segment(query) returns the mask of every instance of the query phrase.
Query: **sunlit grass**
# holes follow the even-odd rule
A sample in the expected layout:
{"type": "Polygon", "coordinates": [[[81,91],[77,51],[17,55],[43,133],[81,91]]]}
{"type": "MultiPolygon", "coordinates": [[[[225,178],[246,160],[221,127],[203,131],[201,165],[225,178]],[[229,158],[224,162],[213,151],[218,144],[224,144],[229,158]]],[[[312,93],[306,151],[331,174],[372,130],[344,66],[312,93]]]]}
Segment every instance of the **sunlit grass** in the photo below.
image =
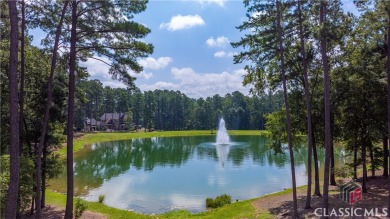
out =
{"type": "MultiPolygon", "coordinates": [[[[259,209],[256,210],[253,206],[252,202],[257,199],[248,200],[237,202],[215,209],[204,212],[198,213],[193,214],[186,210],[178,210],[162,214],[154,215],[149,215],[141,214],[125,210],[118,209],[107,206],[98,202],[88,202],[88,207],[87,211],[95,212],[106,215],[109,218],[130,218],[139,219],[156,218],[163,219],[167,218],[172,219],[193,218],[216,219],[222,218],[227,219],[256,218],[274,218],[274,215],[267,211],[259,209]]],[[[66,199],[66,195],[57,193],[47,190],[46,197],[46,202],[51,205],[59,207],[65,208],[66,199]]]]}
{"type": "MultiPolygon", "coordinates": [[[[137,219],[152,218],[156,218],[154,217],[133,212],[114,208],[110,207],[107,206],[98,202],[88,202],[87,201],[88,205],[87,211],[95,212],[103,214],[107,216],[114,219],[119,218],[132,218],[137,219]]],[[[49,190],[46,190],[46,202],[49,204],[54,206],[59,207],[65,208],[66,204],[66,195],[58,193],[53,192],[49,190]]],[[[77,198],[74,198],[74,205],[75,203],[75,199],[77,198]]]]}

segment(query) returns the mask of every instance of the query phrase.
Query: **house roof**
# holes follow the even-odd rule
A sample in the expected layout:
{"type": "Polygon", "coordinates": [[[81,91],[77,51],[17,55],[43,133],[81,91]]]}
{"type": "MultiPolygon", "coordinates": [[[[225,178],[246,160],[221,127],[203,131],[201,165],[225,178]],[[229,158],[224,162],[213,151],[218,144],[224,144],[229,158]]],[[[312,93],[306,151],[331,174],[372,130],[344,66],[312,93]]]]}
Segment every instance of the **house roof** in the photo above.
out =
{"type": "Polygon", "coordinates": [[[107,121],[111,119],[117,120],[121,119],[125,119],[126,117],[124,113],[105,113],[101,116],[101,120],[103,121],[107,121]]]}
{"type": "Polygon", "coordinates": [[[97,121],[93,118],[87,118],[86,120],[86,124],[89,125],[95,126],[98,125],[98,121],[97,121]]]}

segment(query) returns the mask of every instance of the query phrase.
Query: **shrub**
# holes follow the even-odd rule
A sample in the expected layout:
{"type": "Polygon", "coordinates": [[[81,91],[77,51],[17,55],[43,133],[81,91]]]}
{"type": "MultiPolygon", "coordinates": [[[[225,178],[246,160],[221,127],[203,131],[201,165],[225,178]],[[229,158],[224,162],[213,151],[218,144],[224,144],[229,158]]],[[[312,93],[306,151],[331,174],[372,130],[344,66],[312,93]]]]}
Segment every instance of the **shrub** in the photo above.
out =
{"type": "MultiPolygon", "coordinates": [[[[19,191],[20,199],[20,210],[23,211],[29,208],[31,202],[31,198],[33,194],[32,188],[35,183],[33,176],[34,171],[35,173],[34,167],[34,163],[32,159],[21,156],[20,161],[20,193],[19,191]]],[[[10,178],[9,161],[9,155],[1,155],[0,158],[0,218],[5,217],[6,197],[8,187],[10,178]]]]}
{"type": "Polygon", "coordinates": [[[206,207],[209,208],[218,208],[228,204],[231,204],[231,196],[227,195],[228,194],[224,194],[220,196],[217,196],[215,199],[209,198],[206,199],[206,207]]]}
{"type": "Polygon", "coordinates": [[[353,170],[352,166],[344,163],[342,163],[340,164],[334,168],[334,172],[336,176],[336,177],[345,178],[352,177],[353,175],[353,170]]]}
{"type": "Polygon", "coordinates": [[[98,200],[99,203],[103,203],[103,202],[105,198],[105,196],[103,195],[99,195],[98,200]]]}
{"type": "Polygon", "coordinates": [[[75,210],[75,217],[76,219],[81,217],[83,213],[88,207],[87,202],[81,199],[82,198],[78,198],[76,199],[75,210]]]}

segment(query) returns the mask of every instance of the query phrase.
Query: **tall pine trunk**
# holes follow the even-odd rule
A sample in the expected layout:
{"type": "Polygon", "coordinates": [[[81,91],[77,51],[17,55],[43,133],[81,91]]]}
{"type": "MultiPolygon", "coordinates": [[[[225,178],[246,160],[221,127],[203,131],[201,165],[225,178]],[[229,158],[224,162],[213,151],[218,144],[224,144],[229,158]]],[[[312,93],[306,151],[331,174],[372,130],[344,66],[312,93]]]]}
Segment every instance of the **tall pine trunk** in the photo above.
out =
{"type": "Polygon", "coordinates": [[[20,180],[19,179],[20,164],[19,157],[19,137],[18,104],[18,13],[17,8],[16,1],[8,1],[9,12],[10,20],[10,37],[9,72],[8,76],[9,84],[9,101],[10,123],[9,125],[10,129],[10,144],[9,148],[10,160],[10,179],[7,194],[6,219],[12,219],[16,218],[17,210],[18,193],[20,180]]]}
{"type": "Polygon", "coordinates": [[[305,209],[311,209],[311,196],[312,174],[312,160],[313,138],[312,124],[311,105],[311,98],[309,89],[308,70],[306,57],[305,46],[304,34],[303,27],[303,17],[301,7],[301,1],[297,0],[298,8],[299,19],[299,23],[300,47],[302,59],[303,72],[304,78],[305,98],[307,118],[308,141],[308,170],[307,191],[306,198],[305,209]]]}
{"type": "Polygon", "coordinates": [[[330,171],[330,185],[336,186],[335,173],[335,164],[334,151],[334,147],[333,140],[331,140],[331,157],[330,164],[331,162],[330,171]]]}
{"type": "Polygon", "coordinates": [[[37,192],[36,199],[36,217],[37,219],[41,218],[41,196],[40,196],[42,188],[41,184],[42,180],[41,181],[42,173],[42,166],[41,162],[42,156],[42,150],[46,135],[49,121],[51,104],[52,102],[53,90],[52,90],[54,74],[55,69],[57,60],[57,52],[61,33],[62,25],[66,10],[69,1],[66,1],[63,7],[61,16],[60,21],[57,27],[54,45],[52,55],[50,71],[47,87],[47,98],[45,108],[45,112],[42,127],[38,148],[37,154],[37,158],[36,179],[37,192]]]}
{"type": "Polygon", "coordinates": [[[357,169],[358,163],[357,156],[358,150],[357,143],[357,139],[355,140],[356,142],[354,146],[354,164],[353,168],[354,170],[354,174],[353,178],[356,179],[357,179],[357,169]]]}
{"type": "Polygon", "coordinates": [[[47,138],[44,143],[43,152],[42,172],[42,183],[41,200],[41,208],[45,208],[45,197],[46,181],[47,163],[47,156],[48,152],[47,149],[48,145],[47,138]]]}
{"type": "MultiPolygon", "coordinates": [[[[24,99],[25,93],[24,89],[25,75],[25,31],[26,27],[25,14],[25,1],[21,0],[21,15],[22,19],[21,24],[21,32],[20,41],[21,39],[20,45],[21,47],[20,52],[21,52],[20,56],[21,58],[20,75],[19,108],[19,155],[21,158],[23,151],[23,140],[25,136],[24,133],[23,125],[24,111],[24,99]]],[[[21,201],[20,192],[20,183],[19,185],[17,213],[17,218],[21,218],[20,205],[21,201]]]]}
{"type": "Polygon", "coordinates": [[[278,18],[277,19],[277,26],[279,46],[281,69],[283,85],[284,100],[285,104],[286,112],[286,121],[288,137],[289,152],[291,165],[292,188],[293,190],[293,218],[297,218],[298,216],[297,205],[297,201],[295,173],[295,166],[293,150],[292,139],[292,133],[291,120],[290,115],[289,106],[286,81],[287,81],[285,73],[284,59],[284,55],[283,36],[281,22],[282,18],[281,11],[281,5],[280,1],[276,1],[277,13],[278,18]]]}
{"type": "Polygon", "coordinates": [[[315,138],[313,133],[313,153],[314,169],[315,179],[314,177],[315,182],[314,189],[314,195],[319,196],[317,197],[322,197],[320,190],[320,186],[319,171],[319,163],[316,144],[315,138]]]}
{"type": "Polygon", "coordinates": [[[20,156],[22,155],[23,147],[23,141],[24,135],[23,128],[24,108],[24,93],[25,69],[25,31],[26,27],[25,14],[25,1],[23,0],[21,2],[22,9],[21,10],[22,15],[21,32],[21,63],[20,84],[20,90],[19,105],[20,109],[19,114],[19,132],[20,136],[19,141],[19,152],[20,156]]]}
{"type": "Polygon", "coordinates": [[[371,141],[369,139],[368,143],[370,156],[371,168],[371,177],[374,178],[375,176],[375,171],[376,167],[374,158],[373,149],[373,145],[371,141]]]}
{"type": "Polygon", "coordinates": [[[362,156],[363,174],[362,187],[362,191],[363,193],[367,193],[367,174],[366,157],[366,148],[365,133],[363,132],[361,137],[362,151],[362,156]]]}
{"type": "Polygon", "coordinates": [[[329,200],[328,194],[329,186],[330,161],[331,155],[331,129],[330,122],[331,124],[330,117],[330,82],[328,62],[327,51],[327,33],[326,26],[326,3],[322,0],[320,3],[320,16],[321,34],[320,38],[322,62],[323,67],[324,81],[324,88],[325,122],[325,153],[324,172],[323,195],[323,205],[325,212],[323,213],[328,214],[329,200]]]}
{"type": "MultiPolygon", "coordinates": [[[[387,49],[387,70],[386,68],[387,76],[387,116],[388,134],[387,136],[389,139],[390,135],[390,10],[388,10],[387,13],[388,17],[387,36],[387,43],[386,41],[387,49]]],[[[388,209],[390,209],[390,176],[389,178],[389,192],[388,205],[388,209]]]]}
{"type": "MultiPolygon", "coordinates": [[[[35,204],[36,187],[36,184],[34,184],[32,188],[32,194],[33,194],[31,199],[30,214],[32,215],[34,214],[35,204]]],[[[35,142],[34,147],[31,147],[30,145],[30,156],[35,157],[36,157],[37,146],[37,142],[36,144],[35,142]]],[[[34,172],[33,175],[33,181],[37,180],[36,179],[36,172],[34,172]]],[[[36,170],[36,162],[34,162],[34,167],[36,170]]]]}
{"type": "Polygon", "coordinates": [[[76,53],[76,40],[77,18],[77,0],[72,0],[72,23],[70,45],[70,50],[69,73],[69,88],[68,107],[67,130],[67,191],[67,197],[65,215],[65,219],[73,219],[73,197],[74,191],[73,154],[73,130],[74,108],[75,82],[76,53]]]}
{"type": "Polygon", "coordinates": [[[387,137],[383,137],[382,141],[383,141],[383,171],[383,175],[384,177],[388,177],[389,173],[388,164],[388,154],[389,156],[388,147],[388,139],[387,137]]]}

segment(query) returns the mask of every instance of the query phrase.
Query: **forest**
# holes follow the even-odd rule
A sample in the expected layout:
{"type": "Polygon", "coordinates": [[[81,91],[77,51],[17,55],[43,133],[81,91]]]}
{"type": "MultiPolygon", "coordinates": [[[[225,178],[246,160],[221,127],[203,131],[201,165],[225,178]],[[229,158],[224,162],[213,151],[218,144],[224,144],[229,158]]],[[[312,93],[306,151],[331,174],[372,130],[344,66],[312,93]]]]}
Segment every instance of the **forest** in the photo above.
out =
{"type": "Polygon", "coordinates": [[[222,116],[226,119],[228,129],[267,129],[273,142],[272,147],[279,152],[283,142],[287,143],[291,166],[294,207],[291,217],[298,217],[293,150],[297,147],[297,139],[303,136],[307,145],[308,177],[308,185],[305,208],[312,208],[311,198],[313,194],[322,197],[324,210],[329,208],[329,185],[337,185],[333,152],[336,144],[342,144],[351,163],[345,169],[351,170],[354,179],[362,172],[362,193],[368,193],[367,183],[369,172],[374,178],[376,169],[383,170],[383,176],[388,177],[388,143],[390,129],[390,1],[353,1],[359,12],[355,14],[343,11],[341,0],[321,1],[295,1],[291,0],[243,1],[247,10],[246,19],[236,30],[244,33],[239,41],[230,44],[242,51],[234,56],[234,62],[245,64],[246,74],[243,79],[243,85],[251,85],[251,96],[246,96],[239,92],[196,99],[190,98],[179,91],[160,90],[141,92],[134,84],[135,79],[128,72],[142,72],[142,66],[136,61],[152,54],[154,46],[143,40],[152,30],[132,20],[135,15],[147,10],[147,0],[107,1],[28,1],[0,1],[0,13],[1,153],[1,217],[13,219],[28,210],[39,219],[45,204],[46,181],[58,175],[64,162],[55,151],[66,140],[67,200],[65,218],[73,218],[73,133],[84,128],[83,123],[86,118],[98,118],[105,113],[126,113],[133,124],[151,130],[164,130],[215,129],[217,120],[222,116]],[[97,80],[88,80],[88,69],[79,64],[90,58],[102,61],[100,57],[109,58],[110,76],[126,85],[126,89],[105,87],[97,80]],[[32,37],[27,31],[38,27],[47,34],[40,48],[31,45],[32,37]],[[324,173],[319,173],[317,150],[325,150],[324,173]]]}
{"type": "Polygon", "coordinates": [[[264,116],[278,110],[282,107],[283,101],[282,93],[278,91],[259,94],[260,95],[245,96],[238,91],[228,94],[223,97],[217,94],[211,97],[197,99],[188,97],[179,91],[158,90],[141,92],[137,89],[135,91],[122,88],[103,87],[101,82],[97,80],[84,80],[77,83],[80,98],[76,98],[75,115],[75,128],[79,130],[83,130],[85,118],[94,118],[98,120],[105,113],[122,113],[130,115],[128,123],[133,124],[132,127],[128,126],[128,129],[135,129],[140,126],[150,130],[212,130],[217,128],[219,119],[223,117],[226,121],[228,129],[239,130],[264,130],[266,122],[264,116]]]}

